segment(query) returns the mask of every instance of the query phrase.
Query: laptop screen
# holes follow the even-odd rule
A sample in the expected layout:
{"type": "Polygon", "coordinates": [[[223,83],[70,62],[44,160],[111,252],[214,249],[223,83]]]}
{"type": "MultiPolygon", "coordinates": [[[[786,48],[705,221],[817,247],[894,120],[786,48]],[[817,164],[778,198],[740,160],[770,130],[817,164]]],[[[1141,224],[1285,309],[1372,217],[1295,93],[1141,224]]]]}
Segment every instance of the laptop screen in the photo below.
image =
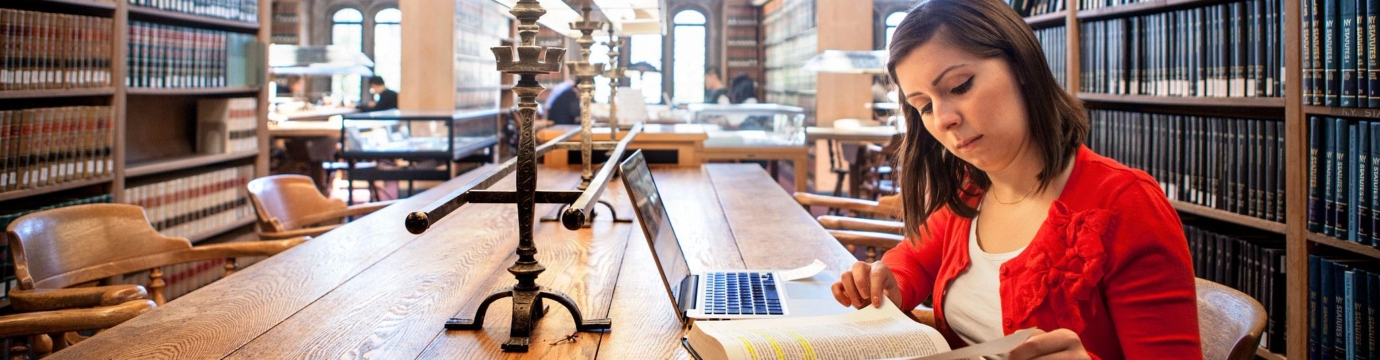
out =
{"type": "Polygon", "coordinates": [[[658,190],[643,156],[640,150],[635,152],[620,164],[619,169],[631,200],[635,207],[635,213],[643,228],[661,272],[662,278],[670,292],[673,302],[680,298],[680,285],[682,280],[691,274],[670,222],[658,190]]]}

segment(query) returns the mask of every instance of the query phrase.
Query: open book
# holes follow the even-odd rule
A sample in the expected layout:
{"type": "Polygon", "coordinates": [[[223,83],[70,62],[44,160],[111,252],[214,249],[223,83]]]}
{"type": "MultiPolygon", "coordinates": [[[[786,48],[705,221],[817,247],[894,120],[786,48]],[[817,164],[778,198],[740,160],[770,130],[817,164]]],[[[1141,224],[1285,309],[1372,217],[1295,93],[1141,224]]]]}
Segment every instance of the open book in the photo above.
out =
{"type": "Polygon", "coordinates": [[[1007,353],[1029,337],[1030,330],[1022,330],[1000,339],[951,351],[946,341],[936,329],[916,322],[904,314],[891,302],[885,300],[881,308],[868,307],[851,313],[825,316],[751,320],[715,321],[696,321],[683,342],[696,357],[705,360],[790,359],[864,359],[897,358],[927,360],[966,359],[1007,353]]]}

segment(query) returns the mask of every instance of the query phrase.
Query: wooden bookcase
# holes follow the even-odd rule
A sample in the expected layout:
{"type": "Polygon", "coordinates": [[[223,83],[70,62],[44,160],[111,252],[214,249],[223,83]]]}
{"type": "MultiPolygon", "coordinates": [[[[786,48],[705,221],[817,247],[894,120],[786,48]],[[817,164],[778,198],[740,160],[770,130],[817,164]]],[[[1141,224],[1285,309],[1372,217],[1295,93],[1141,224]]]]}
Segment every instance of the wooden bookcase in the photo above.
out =
{"type": "MultiPolygon", "coordinates": [[[[9,110],[42,107],[93,105],[110,106],[114,120],[112,153],[113,169],[109,175],[14,191],[0,192],[0,209],[26,207],[20,205],[38,205],[66,197],[110,194],[114,203],[127,203],[125,190],[139,184],[190,175],[209,169],[252,165],[254,177],[268,175],[268,138],[266,122],[267,92],[263,86],[236,86],[193,88],[143,88],[126,86],[125,78],[129,71],[127,63],[130,25],[134,21],[249,35],[261,43],[269,42],[271,28],[259,25],[271,21],[271,0],[258,0],[258,22],[247,22],[187,14],[132,5],[126,0],[44,0],[23,2],[5,2],[0,8],[111,18],[110,87],[47,90],[18,90],[0,91],[0,109],[9,110]],[[200,98],[254,97],[257,103],[257,149],[223,154],[197,153],[197,102],[200,98]]],[[[215,227],[188,237],[194,242],[206,240],[217,242],[252,232],[252,221],[241,220],[229,225],[215,227]]],[[[252,69],[267,63],[266,59],[247,59],[252,56],[265,56],[266,52],[247,52],[245,56],[252,69]]],[[[250,70],[250,76],[262,84],[262,69],[250,70]]]]}
{"type": "MultiPolygon", "coordinates": [[[[739,74],[746,74],[760,84],[764,82],[762,37],[759,25],[762,19],[760,8],[753,6],[749,0],[725,0],[723,4],[722,16],[723,20],[723,36],[722,67],[721,74],[725,83],[729,84],[733,78],[739,74]]],[[[756,98],[762,99],[764,92],[763,87],[758,86],[756,98]]]]}
{"type": "MultiPolygon", "coordinates": [[[[1256,355],[1269,359],[1306,359],[1308,344],[1307,313],[1308,275],[1307,257],[1325,247],[1328,252],[1343,252],[1360,259],[1380,261],[1380,250],[1306,231],[1307,193],[1307,114],[1380,119],[1380,109],[1339,108],[1302,105],[1301,80],[1301,41],[1300,0],[1280,0],[1285,8],[1283,33],[1284,71],[1283,80],[1287,85],[1282,97],[1178,97],[1092,93],[1081,91],[1080,23],[1122,18],[1235,2],[1218,0],[1151,0],[1081,11],[1078,0],[1069,0],[1067,10],[1025,18],[1034,30],[1063,28],[1067,42],[1063,52],[1066,90],[1074,94],[1091,109],[1104,109],[1277,119],[1284,122],[1285,222],[1274,222],[1186,202],[1170,201],[1179,212],[1278,234],[1285,239],[1287,279],[1285,324],[1287,354],[1274,354],[1260,348],[1256,355]]],[[[773,53],[768,52],[768,63],[772,63],[773,53]]]]}
{"type": "MultiPolygon", "coordinates": [[[[1280,0],[1284,8],[1282,38],[1284,56],[1282,80],[1287,84],[1282,97],[1177,97],[1091,93],[1081,91],[1080,23],[1123,18],[1236,2],[1219,0],[1150,0],[1080,11],[1079,0],[1068,0],[1065,10],[1028,17],[1025,21],[1036,31],[1062,28],[1067,41],[1062,53],[1065,89],[1084,101],[1088,108],[1271,119],[1284,122],[1285,222],[1270,221],[1180,201],[1170,201],[1179,212],[1278,234],[1285,239],[1287,292],[1285,321],[1287,354],[1274,354],[1262,349],[1256,355],[1270,359],[1306,359],[1308,344],[1308,285],[1307,256],[1321,252],[1346,254],[1350,257],[1380,262],[1380,249],[1307,232],[1308,145],[1306,118],[1309,114],[1380,120],[1380,109],[1344,108],[1303,105],[1301,89],[1301,37],[1300,0],[1280,0]]],[[[810,24],[791,27],[791,21],[815,21],[814,15],[796,16],[799,7],[815,5],[813,1],[773,0],[763,6],[763,24],[766,101],[811,107],[814,94],[802,94],[801,89],[814,89],[814,84],[799,84],[815,75],[798,73],[798,64],[814,54],[791,44],[801,37],[824,38],[829,30],[810,24]]]]}

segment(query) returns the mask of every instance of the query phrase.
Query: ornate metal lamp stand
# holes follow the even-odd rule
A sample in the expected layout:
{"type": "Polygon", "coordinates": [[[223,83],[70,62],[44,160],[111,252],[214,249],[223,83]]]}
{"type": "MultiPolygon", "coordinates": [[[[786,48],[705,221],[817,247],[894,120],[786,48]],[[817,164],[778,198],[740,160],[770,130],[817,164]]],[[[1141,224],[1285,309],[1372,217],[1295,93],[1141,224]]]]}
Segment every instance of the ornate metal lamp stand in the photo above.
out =
{"type": "MultiPolygon", "coordinates": [[[[615,166],[607,164],[588,182],[592,184],[587,191],[538,191],[536,158],[572,136],[573,132],[565,134],[538,148],[535,143],[534,122],[537,106],[536,97],[543,89],[535,79],[536,75],[559,71],[565,50],[536,46],[535,37],[539,29],[535,21],[546,12],[535,0],[520,0],[510,11],[519,21],[520,46],[492,47],[499,71],[520,76],[513,90],[518,97],[518,114],[519,128],[518,157],[502,164],[499,168],[455,191],[446,199],[431,203],[425,210],[409,214],[405,221],[407,229],[414,234],[421,234],[437,221],[468,203],[497,203],[516,204],[518,209],[519,242],[516,252],[518,259],[508,270],[517,279],[517,284],[500,290],[490,295],[478,306],[474,318],[453,318],[444,325],[449,330],[476,330],[481,328],[489,305],[498,299],[512,297],[512,314],[509,340],[502,345],[503,351],[526,352],[536,323],[545,313],[543,299],[554,300],[568,309],[579,331],[592,331],[611,328],[610,319],[585,319],[573,300],[561,292],[539,286],[535,280],[546,268],[535,259],[536,249],[533,242],[534,208],[537,203],[562,204],[569,205],[562,213],[561,220],[566,229],[577,230],[586,221],[607,183],[615,166]],[[516,170],[516,191],[494,191],[484,190],[516,170]]],[[[613,150],[614,161],[621,156],[627,145],[642,129],[638,124],[613,150]]]]}

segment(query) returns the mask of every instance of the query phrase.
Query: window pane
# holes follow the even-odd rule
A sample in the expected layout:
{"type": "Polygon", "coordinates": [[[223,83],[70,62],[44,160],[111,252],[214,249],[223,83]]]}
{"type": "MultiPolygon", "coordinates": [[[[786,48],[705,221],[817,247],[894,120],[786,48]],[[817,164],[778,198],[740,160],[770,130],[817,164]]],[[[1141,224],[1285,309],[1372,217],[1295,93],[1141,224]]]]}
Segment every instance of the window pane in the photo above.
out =
{"type": "Polygon", "coordinates": [[[660,72],[662,68],[662,35],[636,35],[631,37],[629,48],[630,64],[629,69],[645,68],[651,71],[644,71],[639,74],[637,70],[626,73],[631,80],[629,86],[635,88],[640,88],[647,104],[660,104],[662,100],[662,77],[660,72]]]}
{"type": "Polygon", "coordinates": [[[678,25],[674,27],[674,53],[676,57],[674,65],[674,76],[672,80],[674,89],[672,101],[688,103],[696,103],[705,102],[705,90],[704,77],[706,41],[705,27],[696,25],[685,26],[678,25]]]}
{"type": "MultiPolygon", "coordinates": [[[[358,102],[362,93],[361,77],[358,75],[333,75],[331,89],[333,95],[340,96],[343,100],[351,102],[358,102]]],[[[363,25],[359,24],[334,24],[332,27],[332,44],[346,46],[362,50],[362,35],[363,25]]],[[[355,11],[352,9],[345,9],[340,12],[351,11],[355,11]]]]}
{"type": "MultiPolygon", "coordinates": [[[[595,78],[595,83],[594,102],[608,104],[608,97],[610,96],[609,85],[610,80],[606,77],[600,76],[595,78]]],[[[602,43],[596,43],[591,46],[590,63],[600,63],[605,64],[605,70],[609,69],[608,45],[602,43]]]]}
{"type": "Polygon", "coordinates": [[[889,27],[893,27],[898,26],[907,14],[906,12],[901,12],[900,11],[889,14],[885,20],[885,24],[889,27]]]}
{"type": "Polygon", "coordinates": [[[401,22],[401,13],[399,9],[394,8],[390,8],[379,11],[375,16],[375,22],[382,24],[396,24],[401,22]]]}
{"type": "Polygon", "coordinates": [[[362,23],[364,18],[362,13],[358,10],[351,8],[346,8],[337,11],[332,18],[333,22],[338,23],[347,22],[358,23],[362,23]]]}
{"type": "Polygon", "coordinates": [[[677,25],[686,25],[695,24],[702,25],[706,24],[706,17],[701,13],[694,10],[683,10],[676,14],[673,19],[673,23],[677,25]]]}
{"type": "Polygon", "coordinates": [[[400,74],[400,54],[401,24],[381,24],[375,26],[374,43],[375,73],[383,78],[388,88],[401,92],[403,87],[400,74]]]}

